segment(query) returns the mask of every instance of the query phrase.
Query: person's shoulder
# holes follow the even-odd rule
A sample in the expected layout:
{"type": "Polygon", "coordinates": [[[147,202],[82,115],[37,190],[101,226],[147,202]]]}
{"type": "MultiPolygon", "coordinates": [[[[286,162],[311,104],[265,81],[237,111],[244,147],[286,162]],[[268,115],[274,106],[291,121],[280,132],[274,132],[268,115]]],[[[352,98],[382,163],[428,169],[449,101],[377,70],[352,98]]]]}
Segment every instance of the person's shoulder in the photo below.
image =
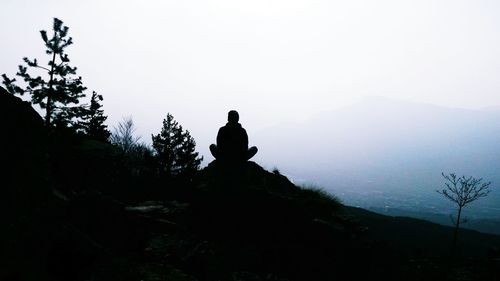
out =
{"type": "Polygon", "coordinates": [[[238,128],[239,131],[243,133],[246,133],[246,130],[240,125],[238,128]]]}
{"type": "Polygon", "coordinates": [[[233,132],[235,128],[232,126],[228,124],[225,125],[219,128],[219,132],[222,133],[226,133],[233,132]]]}

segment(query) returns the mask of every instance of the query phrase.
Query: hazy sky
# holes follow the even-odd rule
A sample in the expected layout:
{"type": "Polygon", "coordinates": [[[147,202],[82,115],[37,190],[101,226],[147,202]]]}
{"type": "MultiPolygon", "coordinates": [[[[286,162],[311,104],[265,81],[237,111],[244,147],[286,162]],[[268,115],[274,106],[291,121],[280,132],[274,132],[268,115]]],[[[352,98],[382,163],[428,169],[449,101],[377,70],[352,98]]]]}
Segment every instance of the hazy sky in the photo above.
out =
{"type": "Polygon", "coordinates": [[[250,134],[270,125],[289,120],[305,119],[319,112],[336,108],[373,95],[459,107],[475,108],[500,105],[500,1],[461,0],[375,1],[297,1],[293,0],[211,1],[109,1],[100,0],[70,1],[0,0],[0,72],[13,76],[24,55],[47,62],[39,30],[50,30],[53,17],[59,17],[69,28],[75,43],[67,51],[87,87],[103,95],[110,126],[114,125],[124,116],[131,115],[144,138],[149,141],[149,134],[160,130],[162,120],[168,111],[186,128],[190,130],[204,153],[210,141],[214,141],[218,127],[224,124],[228,109],[238,109],[244,126],[250,134]]]}

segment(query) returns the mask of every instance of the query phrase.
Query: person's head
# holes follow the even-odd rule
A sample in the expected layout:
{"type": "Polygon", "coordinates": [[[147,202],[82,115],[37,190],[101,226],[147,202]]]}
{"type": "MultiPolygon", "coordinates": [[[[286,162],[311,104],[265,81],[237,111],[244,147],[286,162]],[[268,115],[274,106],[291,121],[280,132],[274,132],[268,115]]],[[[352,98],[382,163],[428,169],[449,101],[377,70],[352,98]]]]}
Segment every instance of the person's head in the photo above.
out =
{"type": "Polygon", "coordinates": [[[237,111],[233,110],[232,110],[228,112],[228,122],[231,123],[237,123],[239,120],[239,115],[237,111]]]}

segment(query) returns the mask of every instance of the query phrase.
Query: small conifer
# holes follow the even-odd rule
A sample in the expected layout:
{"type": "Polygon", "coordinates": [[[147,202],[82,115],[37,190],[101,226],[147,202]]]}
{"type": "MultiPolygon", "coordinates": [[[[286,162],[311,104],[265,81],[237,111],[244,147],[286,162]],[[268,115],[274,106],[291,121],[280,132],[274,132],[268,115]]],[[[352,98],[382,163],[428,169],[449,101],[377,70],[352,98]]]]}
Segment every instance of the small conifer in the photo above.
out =
{"type": "Polygon", "coordinates": [[[195,152],[196,143],[187,130],[185,132],[183,129],[173,117],[169,112],[163,122],[163,126],[159,135],[152,135],[153,149],[155,150],[160,174],[167,177],[184,176],[189,176],[198,170],[199,167],[203,158],[200,158],[198,152],[195,152]]]}

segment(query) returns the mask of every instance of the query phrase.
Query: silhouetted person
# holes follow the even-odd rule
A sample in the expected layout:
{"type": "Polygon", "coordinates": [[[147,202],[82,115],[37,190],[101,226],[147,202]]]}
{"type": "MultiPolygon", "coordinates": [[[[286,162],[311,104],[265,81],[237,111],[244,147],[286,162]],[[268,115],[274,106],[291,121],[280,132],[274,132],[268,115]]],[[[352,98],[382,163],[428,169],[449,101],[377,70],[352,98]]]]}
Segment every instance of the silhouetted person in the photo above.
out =
{"type": "Polygon", "coordinates": [[[248,136],[245,129],[238,123],[239,119],[238,111],[232,110],[228,114],[228,123],[219,129],[217,137],[217,145],[214,144],[210,145],[210,151],[215,158],[226,163],[244,163],[255,155],[258,150],[255,146],[248,148],[248,136]]]}

